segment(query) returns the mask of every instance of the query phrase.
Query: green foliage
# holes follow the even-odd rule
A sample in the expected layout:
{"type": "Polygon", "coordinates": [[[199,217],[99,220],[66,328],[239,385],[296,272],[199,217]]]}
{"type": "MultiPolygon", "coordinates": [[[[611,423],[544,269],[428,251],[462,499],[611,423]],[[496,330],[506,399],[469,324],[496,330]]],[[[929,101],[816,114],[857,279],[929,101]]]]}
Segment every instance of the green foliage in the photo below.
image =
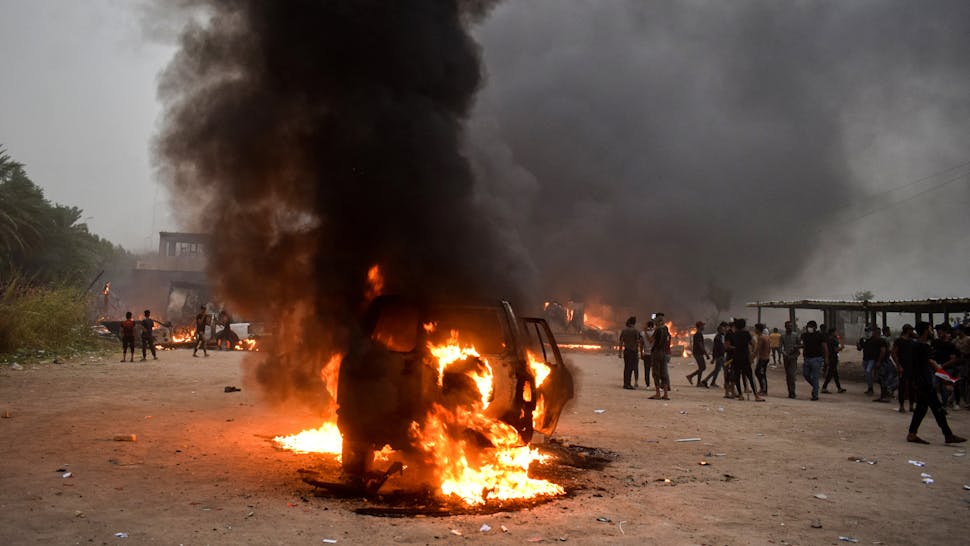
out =
{"type": "Polygon", "coordinates": [[[28,350],[64,351],[69,348],[78,349],[91,347],[96,339],[86,317],[86,303],[77,289],[68,287],[31,287],[23,279],[17,278],[10,281],[0,289],[0,354],[28,350]]]}
{"type": "Polygon", "coordinates": [[[79,222],[83,214],[82,209],[50,203],[44,196],[42,190],[30,180],[22,164],[12,160],[4,149],[0,147],[0,288],[10,279],[17,277],[26,278],[30,285],[41,286],[62,285],[81,286],[107,263],[126,254],[124,250],[97,236],[88,232],[86,224],[79,222]]]}

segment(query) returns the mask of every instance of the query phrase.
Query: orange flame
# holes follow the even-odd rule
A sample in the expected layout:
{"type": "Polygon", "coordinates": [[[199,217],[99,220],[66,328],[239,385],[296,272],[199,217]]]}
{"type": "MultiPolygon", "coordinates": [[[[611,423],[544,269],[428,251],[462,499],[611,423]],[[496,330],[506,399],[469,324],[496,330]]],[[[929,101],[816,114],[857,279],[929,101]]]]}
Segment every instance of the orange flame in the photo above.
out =
{"type": "Polygon", "coordinates": [[[279,447],[299,453],[327,453],[340,455],[342,451],[342,437],[335,422],[328,422],[316,429],[307,429],[291,436],[276,436],[273,440],[279,447]]]}
{"type": "Polygon", "coordinates": [[[382,293],[384,285],[384,280],[383,275],[378,265],[372,265],[367,272],[367,278],[368,288],[365,297],[365,301],[369,302],[382,293]]]}
{"type": "MultiPolygon", "coordinates": [[[[458,331],[452,331],[447,342],[440,345],[428,344],[428,349],[434,359],[439,374],[438,385],[442,385],[444,372],[454,363],[472,358],[482,363],[465,371],[465,375],[473,380],[481,399],[451,410],[435,402],[422,422],[412,422],[409,431],[413,446],[425,455],[431,466],[441,494],[471,505],[481,505],[490,500],[522,499],[564,494],[564,489],[556,483],[528,477],[529,466],[534,462],[542,463],[547,459],[523,442],[518,432],[510,425],[485,413],[493,394],[494,382],[492,367],[474,346],[461,346],[458,331]]],[[[281,447],[303,453],[314,452],[340,454],[342,444],[338,430],[333,423],[327,423],[318,429],[304,431],[293,436],[273,438],[281,447]]],[[[342,356],[336,353],[321,370],[321,376],[332,395],[336,390],[336,377],[342,356]]],[[[530,353],[529,362],[538,386],[552,372],[545,363],[537,361],[530,353]]],[[[377,455],[379,460],[390,460],[394,453],[387,446],[377,455]]],[[[535,414],[541,415],[543,404],[540,398],[535,414]]],[[[434,332],[434,324],[424,326],[428,332],[434,332]]]]}

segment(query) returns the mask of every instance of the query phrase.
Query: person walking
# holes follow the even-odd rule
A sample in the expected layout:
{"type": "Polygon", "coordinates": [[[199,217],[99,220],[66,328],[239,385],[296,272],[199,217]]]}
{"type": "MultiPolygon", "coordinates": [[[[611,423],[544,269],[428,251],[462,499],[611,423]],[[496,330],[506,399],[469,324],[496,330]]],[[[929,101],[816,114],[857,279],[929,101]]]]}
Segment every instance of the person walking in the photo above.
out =
{"type": "Polygon", "coordinates": [[[828,346],[828,353],[826,370],[824,382],[822,386],[821,393],[829,394],[827,387],[833,379],[838,393],[843,393],[847,390],[842,388],[838,374],[839,354],[844,348],[835,328],[830,328],[826,334],[826,342],[828,346]]]}
{"type": "Polygon", "coordinates": [[[918,340],[913,346],[912,352],[913,380],[915,387],[917,402],[908,431],[907,442],[922,444],[929,444],[917,435],[920,425],[928,410],[932,411],[934,417],[944,436],[944,440],[946,444],[964,443],[966,439],[954,434],[948,424],[946,415],[933,387],[933,380],[935,373],[943,369],[932,357],[932,350],[929,343],[932,336],[932,328],[928,322],[921,321],[916,323],[915,330],[918,340]]]}
{"type": "Polygon", "coordinates": [[[669,400],[669,396],[670,384],[668,362],[670,349],[670,335],[669,330],[665,325],[665,318],[663,313],[654,313],[654,319],[656,327],[653,338],[654,338],[651,350],[651,367],[656,393],[650,399],[658,399],[669,400]]]}
{"type": "Polygon", "coordinates": [[[147,352],[149,349],[155,361],[157,357],[153,333],[154,321],[151,317],[151,311],[147,309],[144,312],[143,318],[139,322],[141,329],[141,344],[142,356],[141,361],[147,361],[147,352]]]}
{"type": "Polygon", "coordinates": [[[788,396],[791,400],[796,398],[796,384],[797,362],[800,344],[798,336],[793,330],[793,324],[789,321],[785,321],[785,334],[782,335],[780,340],[784,367],[788,392],[788,396]]]}
{"type": "Polygon", "coordinates": [[[636,317],[632,316],[627,319],[625,328],[621,330],[618,340],[621,349],[619,355],[624,360],[623,381],[623,389],[632,390],[635,388],[631,383],[631,377],[636,372],[639,363],[642,346],[642,338],[639,331],[635,327],[636,321],[636,317]]]}
{"type": "Polygon", "coordinates": [[[724,344],[725,331],[727,327],[727,323],[723,321],[718,326],[717,331],[714,337],[713,342],[711,358],[714,365],[713,371],[705,378],[701,382],[705,388],[712,387],[717,388],[716,380],[723,368],[726,354],[724,344]]]}
{"type": "Polygon", "coordinates": [[[757,360],[755,370],[755,375],[759,384],[759,389],[758,393],[762,396],[767,395],[767,368],[770,361],[771,350],[769,337],[766,328],[764,324],[759,323],[755,325],[755,351],[757,360]]]}
{"type": "Polygon", "coordinates": [[[195,332],[194,334],[195,344],[192,357],[197,357],[197,351],[201,348],[206,358],[208,356],[206,346],[206,329],[211,323],[211,318],[208,314],[206,305],[202,305],[200,308],[200,312],[196,315],[195,324],[195,332]]]}
{"type": "Polygon", "coordinates": [[[123,348],[123,356],[120,362],[125,362],[129,350],[130,348],[130,361],[133,362],[135,353],[135,322],[132,318],[132,314],[129,310],[125,315],[126,319],[120,324],[120,332],[123,348]]]}
{"type": "MultiPolygon", "coordinates": [[[[751,356],[754,349],[754,341],[752,335],[746,328],[746,322],[744,318],[739,318],[734,321],[735,331],[725,339],[726,348],[733,349],[733,360],[735,384],[738,400],[745,400],[742,388],[743,381],[747,381],[753,391],[755,389],[751,363],[751,356]]],[[[765,401],[758,392],[754,392],[755,400],[759,402],[765,401]]]]}
{"type": "Polygon", "coordinates": [[[803,364],[803,375],[805,379],[812,387],[811,398],[812,401],[817,401],[819,394],[819,376],[824,361],[827,356],[827,345],[823,334],[818,329],[816,321],[812,320],[806,324],[806,331],[801,336],[801,344],[803,348],[804,363],[803,364]]]}
{"type": "Polygon", "coordinates": [[[699,369],[685,376],[692,385],[695,375],[697,378],[697,387],[702,387],[707,388],[707,386],[702,380],[704,372],[706,368],[706,360],[709,356],[704,343],[703,330],[705,324],[702,320],[695,323],[695,332],[692,339],[692,354],[699,369]]]}

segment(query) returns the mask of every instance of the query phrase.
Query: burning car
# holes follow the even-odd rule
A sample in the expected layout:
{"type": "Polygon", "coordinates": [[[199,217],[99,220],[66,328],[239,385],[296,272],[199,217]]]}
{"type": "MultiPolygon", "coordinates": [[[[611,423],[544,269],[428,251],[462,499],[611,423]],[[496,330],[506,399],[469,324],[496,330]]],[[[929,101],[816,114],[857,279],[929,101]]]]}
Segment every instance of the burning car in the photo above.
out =
{"type": "Polygon", "coordinates": [[[379,296],[372,302],[362,324],[363,343],[344,357],[340,367],[337,394],[337,424],[343,438],[342,463],[345,474],[352,479],[365,476],[373,464],[375,452],[387,447],[403,454],[409,466],[420,466],[423,459],[441,475],[443,459],[472,459],[503,445],[526,447],[536,433],[553,434],[563,407],[573,396],[573,382],[548,325],[542,318],[517,317],[508,301],[474,305],[442,303],[425,304],[397,296],[379,296]],[[464,446],[464,452],[449,453],[453,446],[464,446]]]}

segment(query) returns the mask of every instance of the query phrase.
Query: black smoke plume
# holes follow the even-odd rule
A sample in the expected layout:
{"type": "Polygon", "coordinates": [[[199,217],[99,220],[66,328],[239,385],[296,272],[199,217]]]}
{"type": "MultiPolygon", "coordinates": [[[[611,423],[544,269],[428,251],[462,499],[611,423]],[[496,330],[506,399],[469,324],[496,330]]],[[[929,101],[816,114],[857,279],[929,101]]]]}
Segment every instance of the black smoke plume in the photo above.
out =
{"type": "Polygon", "coordinates": [[[964,52],[970,50],[970,3],[961,0],[813,2],[656,0],[580,1],[528,0],[502,3],[475,32],[483,48],[488,80],[470,122],[470,143],[484,199],[503,209],[529,249],[549,297],[595,300],[630,309],[615,318],[661,310],[682,326],[715,312],[753,313],[742,305],[754,299],[832,297],[875,286],[877,295],[909,298],[930,288],[921,281],[932,270],[935,285],[966,291],[958,270],[965,264],[967,216],[957,211],[966,204],[965,182],[898,206],[895,187],[967,161],[970,66],[964,52]],[[927,245],[925,229],[947,218],[941,245],[927,245]]]}
{"type": "Polygon", "coordinates": [[[497,297],[516,299],[529,267],[509,251],[475,196],[470,164],[460,152],[463,125],[482,80],[478,46],[468,34],[468,26],[487,12],[491,2],[427,0],[388,2],[377,0],[285,1],[214,0],[185,3],[196,16],[180,37],[180,50],[163,75],[159,91],[166,109],[156,155],[186,226],[215,235],[209,258],[219,293],[237,314],[271,321],[277,326],[272,354],[264,355],[254,371],[267,392],[281,400],[296,397],[326,405],[330,402],[320,380],[321,368],[333,353],[346,351],[354,336],[358,315],[369,294],[368,273],[376,264],[383,279],[383,291],[421,297],[450,298],[497,297]]]}

